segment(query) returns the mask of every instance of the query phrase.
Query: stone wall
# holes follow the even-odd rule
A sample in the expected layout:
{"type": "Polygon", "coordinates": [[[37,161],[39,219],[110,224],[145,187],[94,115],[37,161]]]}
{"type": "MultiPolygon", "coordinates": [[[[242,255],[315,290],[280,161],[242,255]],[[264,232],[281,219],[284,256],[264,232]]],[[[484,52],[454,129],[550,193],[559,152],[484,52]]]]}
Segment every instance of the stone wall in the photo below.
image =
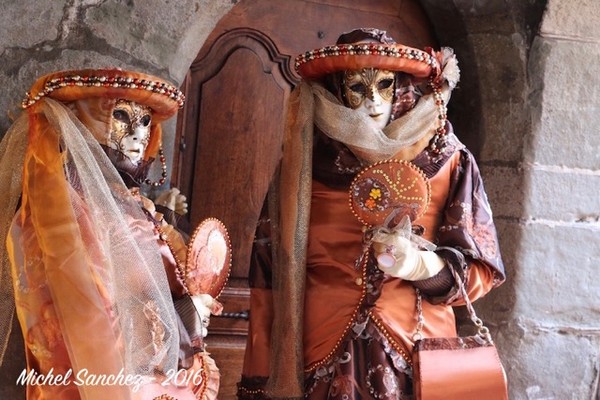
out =
{"type": "Polygon", "coordinates": [[[590,0],[580,2],[460,1],[439,2],[422,0],[438,33],[440,42],[456,48],[463,72],[460,94],[453,97],[453,121],[465,130],[456,132],[477,154],[495,216],[508,275],[507,283],[476,304],[484,320],[491,326],[508,374],[510,398],[515,400],[568,399],[598,399],[600,374],[600,290],[597,276],[600,256],[600,141],[598,125],[600,121],[599,69],[594,61],[600,50],[600,3],[590,0]]]}
{"type": "MultiPolygon", "coordinates": [[[[3,4],[3,11],[0,15],[0,52],[2,59],[0,70],[0,84],[4,89],[0,98],[0,133],[1,137],[20,112],[20,101],[35,79],[45,74],[66,69],[99,68],[114,67],[137,70],[169,80],[180,85],[190,65],[206,38],[220,18],[235,4],[236,0],[147,0],[136,2],[132,0],[68,0],[64,1],[34,0],[5,0],[3,4]]],[[[174,119],[165,128],[167,139],[174,134],[174,119]]],[[[165,152],[171,153],[172,141],[165,140],[165,152]]]]}
{"type": "MultiPolygon", "coordinates": [[[[600,69],[595,62],[600,53],[600,4],[595,0],[572,2],[556,0],[421,0],[437,31],[440,44],[455,48],[460,64],[463,78],[453,97],[449,114],[459,135],[477,155],[494,211],[509,279],[506,284],[475,304],[478,311],[492,329],[508,373],[512,400],[573,399],[598,399],[600,374],[600,287],[597,264],[600,257],[600,95],[600,69]]],[[[137,69],[180,83],[202,43],[217,21],[235,4],[236,0],[67,0],[7,0],[0,15],[0,83],[4,88],[0,98],[0,133],[5,131],[19,111],[20,99],[36,77],[60,69],[113,66],[137,69]]],[[[0,370],[0,398],[23,398],[22,389],[14,386],[22,350],[17,331],[8,356],[13,361],[0,370]]],[[[167,126],[167,146],[175,129],[167,126]]]]}
{"type": "Polygon", "coordinates": [[[593,62],[600,53],[600,2],[585,0],[575,3],[552,1],[548,4],[539,32],[533,43],[528,64],[532,126],[527,139],[523,160],[523,168],[527,177],[522,230],[520,274],[515,286],[519,295],[513,311],[514,320],[509,331],[519,340],[510,344],[520,374],[514,377],[515,386],[521,388],[522,398],[600,399],[600,282],[597,277],[600,257],[600,94],[599,67],[593,62]]]}

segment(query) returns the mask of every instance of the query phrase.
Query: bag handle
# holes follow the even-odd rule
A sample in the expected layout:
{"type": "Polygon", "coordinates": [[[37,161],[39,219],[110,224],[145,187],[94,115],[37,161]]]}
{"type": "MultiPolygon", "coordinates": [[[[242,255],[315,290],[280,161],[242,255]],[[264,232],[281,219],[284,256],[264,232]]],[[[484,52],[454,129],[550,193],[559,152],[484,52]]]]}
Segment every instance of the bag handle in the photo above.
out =
{"type": "MultiPolygon", "coordinates": [[[[478,329],[477,335],[492,346],[493,342],[489,329],[484,324],[482,320],[477,316],[474,308],[469,298],[463,281],[456,271],[451,266],[447,266],[450,270],[461,293],[465,302],[471,320],[478,329]]],[[[416,303],[417,315],[417,324],[415,332],[412,337],[415,342],[423,338],[422,332],[425,322],[422,310],[422,296],[419,289],[415,288],[417,299],[416,303]]]]}

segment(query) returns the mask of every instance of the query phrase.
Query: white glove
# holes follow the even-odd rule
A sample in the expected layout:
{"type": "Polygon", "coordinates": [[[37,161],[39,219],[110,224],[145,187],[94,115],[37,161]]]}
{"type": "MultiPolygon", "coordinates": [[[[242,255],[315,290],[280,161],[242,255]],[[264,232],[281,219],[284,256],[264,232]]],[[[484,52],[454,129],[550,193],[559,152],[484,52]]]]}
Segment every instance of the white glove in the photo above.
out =
{"type": "Polygon", "coordinates": [[[397,233],[379,233],[373,239],[373,247],[378,263],[378,267],[386,273],[392,276],[411,281],[415,281],[427,279],[439,273],[444,267],[444,262],[435,252],[419,250],[410,240],[397,233]]]}
{"type": "Polygon", "coordinates": [[[186,197],[180,193],[179,189],[175,188],[171,188],[162,192],[155,198],[154,202],[155,204],[164,206],[175,212],[180,215],[185,215],[188,211],[188,206],[186,197]]]}
{"type": "Polygon", "coordinates": [[[208,294],[192,295],[191,297],[192,301],[201,319],[202,325],[202,331],[201,336],[206,337],[208,333],[207,328],[210,323],[210,318],[211,314],[216,315],[220,315],[223,307],[221,303],[220,303],[208,294]]]}

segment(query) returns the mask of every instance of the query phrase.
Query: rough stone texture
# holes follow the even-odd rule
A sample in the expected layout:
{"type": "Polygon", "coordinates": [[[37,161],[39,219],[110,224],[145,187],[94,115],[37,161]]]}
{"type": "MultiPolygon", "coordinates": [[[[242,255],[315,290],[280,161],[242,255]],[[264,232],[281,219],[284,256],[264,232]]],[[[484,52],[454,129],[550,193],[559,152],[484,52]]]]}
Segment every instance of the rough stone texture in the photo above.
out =
{"type": "MultiPolygon", "coordinates": [[[[4,52],[8,48],[15,47],[28,48],[39,51],[47,51],[50,49],[44,47],[45,42],[56,39],[61,33],[60,28],[60,24],[63,17],[63,3],[56,1],[16,0],[5,0],[3,3],[3,11],[0,16],[0,52],[4,52]]],[[[12,61],[3,58],[3,63],[12,61]]]]}
{"type": "Polygon", "coordinates": [[[600,247],[597,240],[600,229],[581,224],[559,224],[554,221],[534,220],[527,223],[521,238],[522,249],[520,258],[522,267],[518,272],[518,278],[515,282],[518,299],[513,310],[514,314],[532,319],[543,325],[596,327],[600,333],[600,282],[597,278],[597,261],[600,257],[600,247]],[[575,247],[579,251],[572,251],[575,247]]]}
{"type": "Polygon", "coordinates": [[[584,170],[566,167],[561,163],[570,161],[562,159],[560,164],[554,164],[550,166],[537,164],[528,169],[528,183],[525,198],[538,200],[534,202],[528,202],[526,211],[529,218],[552,221],[557,225],[564,225],[579,224],[600,230],[600,197],[597,192],[600,187],[600,174],[584,170]]]}
{"type": "Polygon", "coordinates": [[[36,76],[40,73],[37,69],[21,73],[21,67],[30,60],[43,58],[53,51],[53,47],[49,43],[57,40],[61,33],[60,27],[63,16],[63,4],[59,2],[28,0],[12,0],[3,3],[3,11],[0,15],[0,50],[2,57],[2,64],[0,70],[0,84],[3,89],[3,93],[0,97],[0,138],[20,111],[20,101],[32,80],[32,76],[36,76]],[[28,15],[36,15],[42,23],[33,24],[31,18],[23,18],[28,15]]]}
{"type": "Polygon", "coordinates": [[[597,280],[597,261],[600,256],[599,223],[600,202],[598,191],[600,159],[597,153],[600,143],[597,132],[599,102],[595,92],[598,81],[596,69],[589,61],[598,55],[600,47],[592,37],[598,37],[599,7],[588,2],[578,5],[550,2],[542,24],[541,35],[535,38],[529,54],[528,71],[530,90],[529,97],[532,125],[523,150],[524,190],[523,227],[515,287],[514,323],[509,324],[508,332],[516,323],[524,338],[521,343],[506,337],[503,347],[517,366],[511,376],[513,398],[542,399],[592,399],[598,397],[600,320],[599,316],[600,298],[597,280]],[[559,384],[554,384],[543,376],[554,376],[559,384]]]}
{"type": "MultiPolygon", "coordinates": [[[[110,0],[84,0],[63,2],[23,0],[4,3],[4,11],[0,16],[0,48],[3,64],[0,70],[0,83],[6,94],[0,97],[0,138],[21,111],[20,103],[25,93],[36,79],[44,74],[66,69],[115,67],[143,71],[180,84],[202,44],[216,23],[236,3],[229,0],[147,1],[141,2],[110,0]],[[26,15],[36,15],[34,24],[26,15]]],[[[164,129],[165,153],[170,163],[172,159],[175,125],[171,124],[164,129]]]]}
{"type": "Polygon", "coordinates": [[[509,380],[510,400],[593,400],[598,399],[590,388],[597,387],[596,375],[599,366],[598,362],[600,343],[598,339],[598,332],[571,332],[547,329],[539,326],[534,322],[521,318],[503,329],[500,335],[496,335],[496,343],[502,352],[502,356],[509,380]],[[501,344],[509,341],[511,345],[508,349],[501,344]]]}
{"type": "Polygon", "coordinates": [[[165,0],[147,0],[141,5],[132,6],[134,1],[104,0],[100,6],[85,7],[82,20],[98,41],[104,41],[108,46],[132,57],[143,60],[151,64],[156,68],[169,70],[168,74],[180,82],[205,39],[219,19],[232,5],[232,1],[165,0]]]}
{"type": "Polygon", "coordinates": [[[531,148],[537,163],[544,165],[564,165],[570,167],[597,171],[600,166],[600,158],[598,154],[598,123],[597,116],[600,110],[600,77],[595,64],[587,61],[600,57],[600,42],[593,44],[585,42],[576,42],[554,39],[539,38],[534,45],[530,70],[539,72],[532,76],[533,93],[540,93],[539,106],[536,110],[539,120],[536,129],[537,133],[532,139],[531,148]],[[565,60],[572,60],[568,68],[564,68],[565,60]]]}
{"type": "MultiPolygon", "coordinates": [[[[472,61],[477,67],[477,77],[482,83],[480,89],[482,116],[481,133],[480,139],[483,143],[480,158],[483,162],[492,160],[513,163],[520,160],[526,130],[529,125],[525,95],[526,91],[525,59],[523,48],[515,38],[521,38],[516,34],[510,35],[486,34],[471,35],[470,40],[477,55],[472,61]]],[[[466,80],[474,77],[465,77],[466,80]]]]}
{"type": "Polygon", "coordinates": [[[555,1],[550,1],[547,6],[543,21],[540,27],[540,32],[543,37],[555,37],[584,42],[599,42],[600,32],[600,3],[595,0],[579,0],[576,5],[567,2],[555,1]]]}
{"type": "MultiPolygon", "coordinates": [[[[5,94],[0,97],[0,136],[4,134],[17,113],[21,98],[37,77],[60,69],[113,67],[132,68],[170,80],[177,84],[181,83],[189,66],[217,21],[236,3],[230,0],[146,1],[141,2],[109,0],[44,1],[24,0],[5,2],[0,19],[0,47],[3,62],[0,68],[0,80],[5,94]]],[[[172,139],[172,132],[166,132],[168,139],[172,139]]]]}
{"type": "Polygon", "coordinates": [[[520,218],[525,202],[524,196],[526,192],[523,186],[523,173],[522,168],[516,168],[508,166],[498,166],[480,163],[480,169],[484,180],[484,184],[495,219],[502,218],[510,218],[515,219],[520,218]]]}
{"type": "MultiPolygon", "coordinates": [[[[462,101],[454,118],[472,118],[475,135],[462,139],[476,150],[495,217],[509,281],[476,303],[476,309],[492,331],[507,369],[511,399],[599,399],[600,353],[600,293],[597,281],[597,261],[600,257],[600,216],[598,136],[598,73],[595,61],[600,50],[600,3],[590,0],[574,3],[563,2],[463,1],[439,2],[424,0],[423,4],[437,29],[439,38],[468,55],[461,63],[472,62],[477,66],[463,75],[464,97],[454,96],[453,101],[462,101]],[[480,102],[480,118],[471,114],[478,109],[467,96],[480,102]],[[476,79],[477,83],[471,84],[465,79],[476,79]]],[[[458,316],[463,325],[460,330],[468,329],[464,311],[459,309],[458,316]]]]}

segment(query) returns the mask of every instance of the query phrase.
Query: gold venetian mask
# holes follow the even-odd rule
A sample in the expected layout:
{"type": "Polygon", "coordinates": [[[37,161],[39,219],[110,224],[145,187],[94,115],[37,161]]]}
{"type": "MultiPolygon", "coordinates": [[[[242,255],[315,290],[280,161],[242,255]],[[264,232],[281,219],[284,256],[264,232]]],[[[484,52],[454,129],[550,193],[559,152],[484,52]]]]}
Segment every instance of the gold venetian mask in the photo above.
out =
{"type": "Polygon", "coordinates": [[[112,115],[109,147],[120,151],[136,165],[142,160],[149,141],[152,114],[150,108],[136,103],[136,102],[121,99],[116,102],[112,115]]]}
{"type": "Polygon", "coordinates": [[[343,92],[350,108],[369,116],[377,129],[383,129],[389,121],[392,111],[395,86],[394,84],[395,76],[394,72],[390,71],[371,68],[366,68],[359,70],[349,70],[344,72],[343,85],[343,92]]]}
{"type": "Polygon", "coordinates": [[[392,71],[382,70],[371,68],[367,68],[359,70],[349,70],[344,72],[343,90],[350,107],[354,109],[358,109],[367,98],[374,102],[377,101],[378,96],[382,102],[392,103],[394,92],[394,82],[395,76],[392,71]]]}

